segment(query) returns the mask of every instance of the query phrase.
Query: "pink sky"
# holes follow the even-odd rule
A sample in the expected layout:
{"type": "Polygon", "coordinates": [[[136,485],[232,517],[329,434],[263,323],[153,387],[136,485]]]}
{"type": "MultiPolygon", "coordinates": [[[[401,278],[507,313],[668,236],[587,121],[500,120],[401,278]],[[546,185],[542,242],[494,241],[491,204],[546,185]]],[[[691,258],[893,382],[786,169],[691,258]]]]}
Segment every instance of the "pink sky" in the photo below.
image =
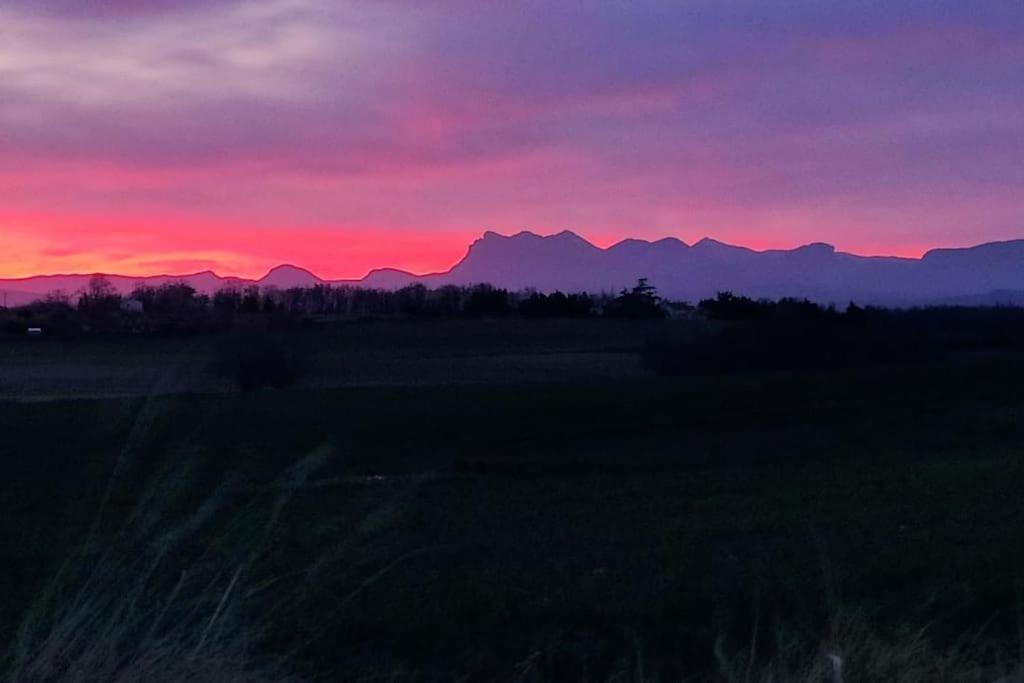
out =
{"type": "Polygon", "coordinates": [[[280,262],[296,263],[330,278],[357,277],[383,265],[424,272],[449,268],[483,230],[555,232],[568,228],[603,246],[625,237],[698,239],[704,236],[763,249],[823,240],[857,253],[918,255],[928,248],[1023,237],[1019,198],[1024,154],[1024,8],[1017,2],[962,4],[943,0],[893,3],[744,2],[514,3],[282,0],[143,3],[107,0],[88,4],[17,1],[0,6],[0,278],[59,272],[177,273],[201,270],[255,277],[280,262]]]}

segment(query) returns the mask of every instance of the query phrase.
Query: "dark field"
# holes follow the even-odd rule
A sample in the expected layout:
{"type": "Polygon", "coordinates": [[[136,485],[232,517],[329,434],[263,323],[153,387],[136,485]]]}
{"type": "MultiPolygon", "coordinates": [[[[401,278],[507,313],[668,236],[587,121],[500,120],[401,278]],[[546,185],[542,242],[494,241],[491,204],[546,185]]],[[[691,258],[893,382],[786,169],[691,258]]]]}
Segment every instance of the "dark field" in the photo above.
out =
{"type": "MultiPolygon", "coordinates": [[[[570,380],[584,378],[650,375],[637,354],[649,334],[663,327],[660,321],[648,322],[601,320],[530,321],[517,320],[366,321],[336,324],[328,328],[270,333],[298,352],[310,370],[299,377],[298,387],[496,383],[570,380]]],[[[232,391],[233,385],[211,371],[218,337],[186,336],[145,338],[130,337],[26,340],[0,337],[0,398],[19,400],[232,391]]]]}
{"type": "Polygon", "coordinates": [[[987,680],[1021,662],[1024,547],[1024,361],[1011,353],[902,365],[660,377],[640,360],[645,338],[668,323],[462,321],[429,323],[358,323],[329,330],[288,333],[305,360],[303,374],[291,389],[239,392],[210,372],[211,339],[9,342],[0,351],[0,449],[2,453],[2,640],[25,652],[62,618],[93,634],[165,609],[208,632],[244,638],[246,658],[322,680],[754,680],[783,661],[818,661],[824,648],[841,648],[854,680],[987,680]],[[111,595],[82,607],[87,618],[64,614],[85,593],[111,595]],[[120,594],[131,597],[131,609],[114,607],[120,594]],[[200,578],[190,598],[186,576],[200,578]]]}

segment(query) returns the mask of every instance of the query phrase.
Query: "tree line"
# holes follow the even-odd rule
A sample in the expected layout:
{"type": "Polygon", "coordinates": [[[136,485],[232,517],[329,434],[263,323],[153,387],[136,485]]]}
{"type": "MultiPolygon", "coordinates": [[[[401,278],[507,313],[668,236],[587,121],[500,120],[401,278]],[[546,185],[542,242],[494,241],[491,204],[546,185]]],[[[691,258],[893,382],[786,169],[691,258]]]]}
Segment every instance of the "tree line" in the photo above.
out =
{"type": "Polygon", "coordinates": [[[510,317],[529,318],[609,318],[652,319],[682,317],[767,328],[847,330],[868,327],[889,334],[899,330],[927,331],[931,335],[976,337],[982,329],[988,339],[1017,340],[1024,316],[1024,308],[942,307],[899,310],[860,306],[851,302],[841,310],[802,299],[754,299],[724,291],[693,304],[665,300],[645,278],[616,294],[513,291],[488,285],[427,287],[417,283],[393,291],[327,284],[283,289],[253,286],[224,288],[209,295],[182,281],[157,285],[141,284],[123,295],[104,277],[94,277],[76,296],[56,291],[31,304],[10,310],[0,309],[0,331],[23,335],[28,327],[44,327],[47,334],[196,332],[224,330],[247,325],[293,325],[330,320],[510,317]]]}
{"type": "Polygon", "coordinates": [[[433,289],[417,283],[395,290],[373,289],[325,284],[283,289],[271,287],[227,287],[206,295],[184,281],[155,285],[141,284],[124,295],[105,277],[95,277],[76,295],[56,291],[29,305],[4,312],[3,331],[23,333],[28,325],[45,326],[50,333],[80,333],[210,331],[253,323],[298,323],[329,319],[412,318],[467,318],[517,316],[525,318],[581,318],[596,317],[665,318],[671,308],[644,279],[618,295],[602,294],[525,291],[516,292],[486,284],[467,286],[447,285],[433,289]]]}

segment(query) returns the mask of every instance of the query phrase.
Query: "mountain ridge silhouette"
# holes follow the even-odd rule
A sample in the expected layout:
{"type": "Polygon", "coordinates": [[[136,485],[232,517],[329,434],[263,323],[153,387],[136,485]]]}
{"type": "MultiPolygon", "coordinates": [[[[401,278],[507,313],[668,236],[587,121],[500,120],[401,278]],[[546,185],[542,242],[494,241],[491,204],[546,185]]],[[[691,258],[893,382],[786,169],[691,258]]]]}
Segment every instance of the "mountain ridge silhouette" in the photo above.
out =
{"type": "Polygon", "coordinates": [[[484,283],[515,290],[615,292],[645,276],[666,297],[693,301],[725,290],[757,298],[799,297],[825,303],[845,303],[852,300],[862,304],[912,305],[963,300],[1014,303],[1024,302],[1024,239],[985,243],[967,247],[931,249],[919,258],[888,256],[863,256],[837,250],[834,245],[816,241],[789,249],[756,250],[705,237],[691,245],[672,237],[651,241],[629,237],[602,249],[568,229],[548,236],[525,231],[506,236],[489,230],[469,245],[465,255],[446,272],[416,274],[394,268],[375,268],[359,279],[328,280],[299,265],[280,264],[258,279],[219,275],[210,270],[181,275],[126,276],[110,273],[46,275],[0,280],[0,304],[19,305],[58,289],[73,294],[87,285],[89,278],[102,275],[124,294],[139,284],[157,285],[182,281],[208,293],[224,287],[252,286],[285,288],[332,284],[392,289],[418,283],[433,287],[484,283]]]}

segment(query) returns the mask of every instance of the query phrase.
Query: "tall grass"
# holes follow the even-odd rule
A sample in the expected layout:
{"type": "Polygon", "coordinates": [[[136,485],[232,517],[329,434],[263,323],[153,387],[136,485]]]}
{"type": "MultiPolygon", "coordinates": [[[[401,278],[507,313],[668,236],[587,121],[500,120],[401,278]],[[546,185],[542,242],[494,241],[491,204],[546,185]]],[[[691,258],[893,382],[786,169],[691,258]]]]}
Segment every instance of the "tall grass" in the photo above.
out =
{"type": "Polygon", "coordinates": [[[158,478],[111,537],[98,532],[104,520],[96,520],[83,546],[67,561],[29,610],[7,655],[6,680],[15,683],[185,682],[202,683],[225,682],[283,683],[297,680],[280,661],[267,656],[261,645],[269,626],[258,618],[256,566],[269,550],[270,537],[290,496],[330,455],[324,448],[301,460],[272,488],[274,499],[259,505],[229,485],[219,486],[197,501],[180,467],[158,478]]]}
{"type": "MultiPolygon", "coordinates": [[[[66,563],[29,611],[8,651],[4,680],[14,683],[299,683],[295,660],[268,654],[278,649],[269,645],[282,606],[315,600],[309,581],[326,575],[350,549],[351,538],[322,552],[314,565],[287,576],[268,575],[266,558],[273,552],[274,533],[293,494],[322,483],[312,479],[332,454],[324,447],[301,459],[269,485],[255,487],[226,482],[197,496],[188,458],[182,458],[155,479],[131,510],[107,533],[105,520],[94,520],[85,543],[66,563]]],[[[716,670],[666,677],[658,673],[660,662],[647,661],[641,648],[606,680],[617,683],[664,683],[675,681],[741,683],[1024,683],[1024,638],[1016,651],[986,637],[983,630],[965,635],[951,646],[934,644],[926,627],[887,633],[836,598],[829,601],[834,614],[817,641],[755,616],[748,641],[732,646],[723,638],[713,644],[716,670]]],[[[428,547],[403,553],[354,584],[336,600],[340,610],[402,562],[435,549],[428,547]]],[[[504,680],[538,681],[553,680],[535,652],[500,678],[504,680]]],[[[392,513],[368,514],[358,525],[368,532],[379,531],[392,513]]],[[[389,680],[434,680],[429,672],[386,675],[389,680]]],[[[329,636],[329,624],[317,624],[318,638],[329,636]]],[[[305,643],[288,643],[293,656],[300,654],[305,643]]],[[[349,680],[337,671],[326,673],[326,680],[349,680]]]]}
{"type": "Polygon", "coordinates": [[[928,683],[1024,683],[1024,667],[1018,653],[1011,651],[1003,644],[987,639],[981,631],[964,635],[951,646],[939,647],[928,638],[927,628],[905,629],[895,634],[886,634],[855,609],[836,614],[827,628],[827,636],[817,643],[792,637],[780,628],[768,634],[768,646],[774,654],[764,659],[756,658],[756,648],[732,653],[726,652],[720,643],[716,644],[717,671],[714,678],[725,683],[853,683],[857,682],[928,683]]]}

